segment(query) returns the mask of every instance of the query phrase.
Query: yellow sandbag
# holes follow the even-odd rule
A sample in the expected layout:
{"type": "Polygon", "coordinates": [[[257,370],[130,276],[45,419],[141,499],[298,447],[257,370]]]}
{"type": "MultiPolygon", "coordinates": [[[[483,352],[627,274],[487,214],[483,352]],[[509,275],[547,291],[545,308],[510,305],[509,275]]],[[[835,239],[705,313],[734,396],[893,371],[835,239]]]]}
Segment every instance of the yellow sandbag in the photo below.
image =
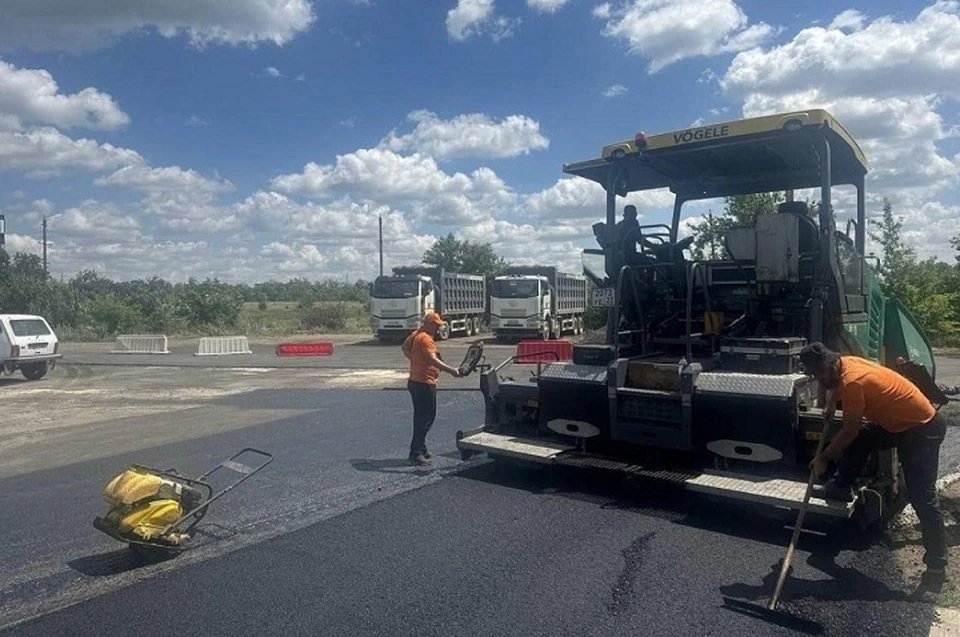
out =
{"type": "Polygon", "coordinates": [[[158,499],[180,499],[183,488],[181,484],[144,470],[133,467],[113,479],[104,490],[104,498],[110,505],[132,505],[149,498],[158,499]]]}
{"type": "Polygon", "coordinates": [[[154,500],[128,510],[118,507],[110,511],[107,515],[107,521],[116,526],[122,535],[132,535],[145,540],[153,540],[159,537],[163,530],[182,516],[182,510],[178,502],[174,500],[166,499],[164,500],[154,500]]]}
{"type": "Polygon", "coordinates": [[[144,499],[156,496],[164,482],[161,477],[133,468],[125,471],[110,482],[104,491],[104,498],[110,505],[131,505],[144,499]]]}

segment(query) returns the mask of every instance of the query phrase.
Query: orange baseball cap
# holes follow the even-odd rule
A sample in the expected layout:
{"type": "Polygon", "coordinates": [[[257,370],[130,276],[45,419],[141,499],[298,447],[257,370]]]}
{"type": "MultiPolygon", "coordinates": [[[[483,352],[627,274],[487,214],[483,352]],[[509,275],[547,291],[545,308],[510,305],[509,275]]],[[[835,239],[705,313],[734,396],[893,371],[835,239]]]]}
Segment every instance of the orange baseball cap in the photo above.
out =
{"type": "Polygon", "coordinates": [[[440,314],[434,311],[428,311],[424,316],[423,323],[431,323],[440,327],[446,325],[440,314]]]}

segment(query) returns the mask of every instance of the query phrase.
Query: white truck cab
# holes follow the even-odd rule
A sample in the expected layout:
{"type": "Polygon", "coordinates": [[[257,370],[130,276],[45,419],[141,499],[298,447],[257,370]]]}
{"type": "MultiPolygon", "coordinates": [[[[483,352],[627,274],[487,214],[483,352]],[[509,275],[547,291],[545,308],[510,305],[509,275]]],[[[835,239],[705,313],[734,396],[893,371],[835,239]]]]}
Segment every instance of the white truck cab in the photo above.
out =
{"type": "Polygon", "coordinates": [[[55,333],[43,317],[35,315],[11,314],[0,314],[0,375],[10,375],[18,370],[29,380],[39,380],[55,367],[56,363],[62,356],[58,353],[59,343],[55,333]]]}

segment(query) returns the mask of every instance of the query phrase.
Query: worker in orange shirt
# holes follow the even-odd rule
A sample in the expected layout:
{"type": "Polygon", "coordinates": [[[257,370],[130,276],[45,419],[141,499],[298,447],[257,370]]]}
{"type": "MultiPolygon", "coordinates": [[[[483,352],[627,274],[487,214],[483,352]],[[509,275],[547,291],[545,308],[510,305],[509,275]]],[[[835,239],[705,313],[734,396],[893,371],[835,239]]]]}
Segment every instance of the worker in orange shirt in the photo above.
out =
{"type": "Polygon", "coordinates": [[[908,499],[919,518],[925,551],[924,562],[927,567],[917,591],[919,595],[939,592],[943,586],[947,561],[946,531],[936,488],[940,446],[945,436],[946,422],[916,386],[896,371],[855,356],[842,356],[819,343],[811,343],[800,352],[800,360],[806,372],[814,376],[829,392],[824,418],[831,423],[838,401],[843,411],[843,427],[810,466],[817,480],[825,473],[831,460],[840,460],[836,474],[818,489],[825,498],[853,501],[853,489],[870,453],[896,447],[904,475],[908,499]]]}
{"type": "Polygon", "coordinates": [[[413,433],[409,453],[409,459],[412,464],[424,466],[430,464],[431,456],[426,446],[426,437],[435,420],[437,403],[437,383],[440,369],[456,377],[460,376],[459,369],[444,363],[440,357],[435,341],[435,337],[439,328],[446,325],[441,316],[433,311],[428,311],[424,317],[421,329],[410,334],[401,346],[403,353],[410,361],[410,372],[407,386],[413,402],[413,433]]]}

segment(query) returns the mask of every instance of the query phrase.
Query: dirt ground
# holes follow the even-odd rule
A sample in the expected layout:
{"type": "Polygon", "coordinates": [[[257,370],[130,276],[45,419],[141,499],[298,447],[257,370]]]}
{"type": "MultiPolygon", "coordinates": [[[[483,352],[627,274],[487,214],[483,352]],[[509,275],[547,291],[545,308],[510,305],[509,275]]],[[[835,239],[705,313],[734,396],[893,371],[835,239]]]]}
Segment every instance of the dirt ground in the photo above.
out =
{"type": "MultiPolygon", "coordinates": [[[[938,598],[938,606],[949,608],[960,609],[960,480],[956,480],[941,489],[940,496],[946,524],[949,554],[948,580],[938,598]]],[[[924,551],[922,544],[919,523],[914,512],[909,507],[891,528],[887,540],[895,551],[905,577],[908,582],[918,581],[925,567],[922,560],[924,551]]]]}
{"type": "MultiPolygon", "coordinates": [[[[938,599],[938,606],[950,609],[960,609],[960,471],[942,477],[940,483],[940,498],[947,528],[947,536],[949,556],[948,579],[938,599]]],[[[918,518],[910,506],[897,518],[888,531],[885,540],[895,553],[907,582],[917,582],[925,567],[922,560],[924,554],[918,518]]],[[[960,403],[951,403],[941,409],[954,427],[960,425],[960,403]]]]}

